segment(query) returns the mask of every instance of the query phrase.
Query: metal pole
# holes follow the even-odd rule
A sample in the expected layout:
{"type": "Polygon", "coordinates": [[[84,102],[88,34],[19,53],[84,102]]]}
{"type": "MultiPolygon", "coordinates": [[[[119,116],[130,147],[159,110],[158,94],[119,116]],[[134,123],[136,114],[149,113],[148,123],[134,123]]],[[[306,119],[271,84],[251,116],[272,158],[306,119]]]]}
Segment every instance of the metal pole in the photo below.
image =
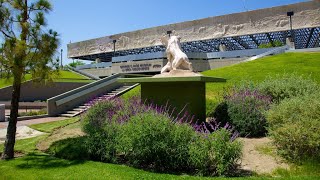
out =
{"type": "Polygon", "coordinates": [[[295,49],[295,42],[294,44],[295,40],[295,37],[293,29],[292,21],[292,17],[294,14],[294,12],[292,11],[288,12],[287,11],[287,16],[289,16],[290,29],[290,33],[294,47],[295,49]]]}
{"type": "Polygon", "coordinates": [[[63,49],[61,49],[61,60],[60,58],[61,64],[61,69],[63,66],[63,62],[62,64],[63,58],[62,60],[63,53],[63,49]]]}
{"type": "Polygon", "coordinates": [[[113,51],[114,49],[113,56],[114,57],[115,57],[116,47],[116,40],[113,40],[113,46],[114,44],[113,51]]]}

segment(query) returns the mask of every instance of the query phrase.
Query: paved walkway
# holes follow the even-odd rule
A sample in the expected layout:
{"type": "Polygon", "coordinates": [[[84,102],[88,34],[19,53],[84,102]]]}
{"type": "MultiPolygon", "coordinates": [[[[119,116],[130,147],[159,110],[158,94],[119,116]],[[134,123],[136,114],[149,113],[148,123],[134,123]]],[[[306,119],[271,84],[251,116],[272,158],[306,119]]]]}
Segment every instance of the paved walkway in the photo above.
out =
{"type": "MultiPolygon", "coordinates": [[[[58,121],[63,120],[68,118],[64,117],[47,117],[45,118],[34,119],[28,120],[18,121],[17,124],[18,128],[20,126],[27,126],[33,124],[37,124],[49,122],[58,121]]],[[[7,128],[8,122],[0,122],[0,129],[4,129],[7,128]]]]}
{"type": "MultiPolygon", "coordinates": [[[[28,125],[35,124],[50,122],[63,120],[68,118],[62,117],[46,117],[48,118],[43,118],[35,119],[20,121],[17,122],[17,126],[16,139],[23,139],[38,136],[45,133],[38,131],[37,131],[28,127],[28,125]]],[[[6,137],[8,122],[0,122],[0,144],[3,143],[4,143],[6,137]]]]}

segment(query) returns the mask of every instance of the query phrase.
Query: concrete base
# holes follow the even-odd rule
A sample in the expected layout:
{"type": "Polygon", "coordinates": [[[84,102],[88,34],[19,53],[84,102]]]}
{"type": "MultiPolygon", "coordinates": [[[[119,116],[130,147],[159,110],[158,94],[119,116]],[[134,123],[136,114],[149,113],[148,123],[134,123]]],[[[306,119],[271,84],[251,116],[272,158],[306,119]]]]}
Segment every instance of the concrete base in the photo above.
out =
{"type": "Polygon", "coordinates": [[[4,122],[5,120],[5,105],[4,104],[0,104],[0,122],[4,122]]]}
{"type": "Polygon", "coordinates": [[[175,108],[175,112],[176,114],[181,112],[181,110],[195,116],[193,121],[205,121],[206,116],[205,82],[225,82],[226,79],[201,76],[194,76],[192,77],[165,77],[157,78],[153,77],[145,78],[120,78],[118,82],[127,83],[137,82],[141,84],[141,96],[142,100],[148,103],[153,103],[159,105],[165,106],[167,103],[171,105],[171,109],[175,108]]]}

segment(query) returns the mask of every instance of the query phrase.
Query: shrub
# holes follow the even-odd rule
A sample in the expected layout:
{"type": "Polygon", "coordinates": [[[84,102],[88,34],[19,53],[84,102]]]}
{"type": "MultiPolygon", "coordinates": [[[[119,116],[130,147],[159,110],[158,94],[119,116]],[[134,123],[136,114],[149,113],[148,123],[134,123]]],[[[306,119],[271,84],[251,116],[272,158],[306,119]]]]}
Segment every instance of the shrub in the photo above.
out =
{"type": "Polygon", "coordinates": [[[119,145],[119,151],[122,152],[129,161],[134,166],[150,168],[158,171],[171,170],[182,170],[188,168],[188,145],[195,133],[191,126],[187,124],[175,124],[165,115],[157,113],[153,111],[150,111],[131,117],[127,123],[122,126],[121,130],[121,134],[118,141],[119,145]]]}
{"type": "Polygon", "coordinates": [[[96,160],[110,162],[115,162],[115,138],[117,134],[118,126],[112,119],[113,114],[112,113],[117,107],[115,101],[111,100],[109,101],[102,101],[97,103],[92,107],[88,111],[82,119],[82,129],[87,135],[84,142],[86,148],[89,154],[91,159],[96,160]]]}
{"type": "Polygon", "coordinates": [[[44,108],[42,109],[41,109],[37,111],[33,111],[33,110],[25,112],[19,112],[18,115],[19,117],[24,116],[34,116],[43,115],[47,114],[47,110],[48,109],[44,108]]]}
{"type": "Polygon", "coordinates": [[[230,95],[225,97],[225,102],[227,106],[228,115],[230,119],[230,122],[240,134],[241,136],[245,136],[254,137],[264,136],[266,132],[266,120],[264,114],[269,107],[271,103],[271,97],[264,95],[259,92],[255,90],[253,91],[249,89],[237,91],[236,88],[230,95]]]}
{"type": "Polygon", "coordinates": [[[319,91],[319,87],[315,82],[308,78],[304,78],[304,77],[293,74],[287,74],[283,75],[279,75],[275,77],[269,77],[257,86],[257,89],[263,93],[272,97],[273,102],[279,103],[280,101],[284,99],[313,93],[319,91]]]}
{"type": "Polygon", "coordinates": [[[272,43],[271,42],[267,43],[263,43],[258,46],[258,48],[261,48],[259,49],[263,48],[267,48],[278,47],[283,46],[283,43],[281,41],[277,40],[272,43]]]}
{"type": "Polygon", "coordinates": [[[211,134],[198,134],[195,139],[191,143],[189,148],[190,158],[190,163],[193,167],[197,169],[199,174],[210,175],[226,175],[232,171],[241,156],[241,149],[242,147],[240,141],[234,141],[230,139],[231,132],[225,129],[221,129],[216,131],[211,134]]]}
{"type": "Polygon", "coordinates": [[[93,106],[85,115],[82,120],[83,130],[88,134],[84,139],[84,146],[91,159],[109,162],[126,162],[134,166],[146,168],[158,171],[191,172],[198,171],[203,174],[208,174],[216,175],[227,174],[235,164],[237,159],[240,155],[241,149],[230,148],[235,144],[234,139],[238,136],[227,126],[224,127],[227,133],[223,135],[224,139],[218,135],[209,135],[210,131],[216,131],[221,128],[214,122],[195,124],[191,124],[193,118],[185,112],[181,117],[176,117],[172,116],[173,112],[169,110],[168,106],[145,105],[137,98],[132,98],[126,101],[116,98],[100,102],[93,102],[93,106]],[[190,157],[196,158],[197,149],[204,151],[216,151],[213,153],[208,153],[200,160],[200,164],[207,164],[207,166],[200,166],[196,163],[190,157]],[[199,144],[193,142],[198,140],[203,141],[210,145],[206,150],[199,144]],[[212,137],[208,143],[207,136],[212,137]],[[213,154],[220,157],[209,157],[213,154]],[[211,158],[210,162],[206,161],[211,158]],[[189,150],[192,146],[193,150],[189,150]],[[211,146],[217,146],[216,148],[211,146]]]}
{"type": "Polygon", "coordinates": [[[279,104],[272,107],[267,114],[267,119],[270,127],[269,130],[270,134],[273,139],[279,153],[289,160],[294,161],[298,161],[312,158],[320,160],[320,112],[320,105],[319,101],[320,97],[320,92],[309,95],[301,96],[284,100],[279,104]]]}

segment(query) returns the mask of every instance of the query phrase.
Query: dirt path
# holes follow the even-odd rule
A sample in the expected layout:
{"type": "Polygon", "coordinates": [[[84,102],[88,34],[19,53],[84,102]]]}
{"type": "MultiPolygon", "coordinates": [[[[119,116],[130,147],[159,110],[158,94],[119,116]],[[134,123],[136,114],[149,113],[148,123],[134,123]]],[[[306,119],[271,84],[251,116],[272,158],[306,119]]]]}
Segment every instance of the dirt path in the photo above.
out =
{"type": "Polygon", "coordinates": [[[266,153],[262,152],[264,148],[267,152],[271,149],[271,141],[270,139],[265,137],[266,138],[240,138],[240,141],[244,142],[243,143],[243,155],[241,164],[241,168],[245,170],[253,171],[259,174],[270,173],[274,170],[278,168],[287,168],[289,167],[286,163],[282,162],[280,158],[275,155],[275,152],[266,153]]]}

